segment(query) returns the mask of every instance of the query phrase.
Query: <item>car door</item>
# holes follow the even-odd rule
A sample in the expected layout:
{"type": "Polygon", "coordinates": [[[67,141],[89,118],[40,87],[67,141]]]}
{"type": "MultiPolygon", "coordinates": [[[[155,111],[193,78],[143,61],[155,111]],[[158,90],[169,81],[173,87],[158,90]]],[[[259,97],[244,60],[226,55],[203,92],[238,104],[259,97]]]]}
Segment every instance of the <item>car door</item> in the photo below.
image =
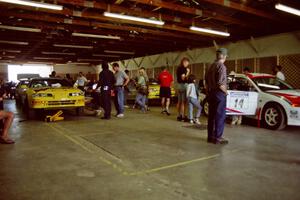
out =
{"type": "Polygon", "coordinates": [[[255,115],[257,110],[258,104],[259,94],[256,89],[252,82],[246,77],[241,77],[243,76],[239,77],[232,77],[228,79],[228,92],[226,110],[226,114],[229,115],[255,115]]]}

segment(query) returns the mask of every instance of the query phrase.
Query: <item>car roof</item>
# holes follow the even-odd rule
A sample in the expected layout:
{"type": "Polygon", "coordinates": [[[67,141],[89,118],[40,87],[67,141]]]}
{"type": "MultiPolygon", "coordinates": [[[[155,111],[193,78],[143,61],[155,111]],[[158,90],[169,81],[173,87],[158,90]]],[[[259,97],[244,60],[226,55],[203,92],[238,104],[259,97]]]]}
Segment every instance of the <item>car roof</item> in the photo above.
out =
{"type": "Polygon", "coordinates": [[[257,78],[272,78],[276,76],[270,74],[264,73],[249,73],[247,74],[234,74],[234,76],[239,77],[249,77],[250,79],[257,78]]]}

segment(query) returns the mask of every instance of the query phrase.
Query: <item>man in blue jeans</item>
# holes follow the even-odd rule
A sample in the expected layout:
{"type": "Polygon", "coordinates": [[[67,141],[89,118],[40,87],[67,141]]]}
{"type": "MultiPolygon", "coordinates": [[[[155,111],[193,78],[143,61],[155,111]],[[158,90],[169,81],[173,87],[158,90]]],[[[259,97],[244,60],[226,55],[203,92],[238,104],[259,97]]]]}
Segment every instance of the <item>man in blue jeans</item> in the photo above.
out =
{"type": "Polygon", "coordinates": [[[229,140],[227,140],[222,137],[223,135],[225,123],[226,113],[226,106],[227,86],[227,74],[226,67],[224,64],[226,60],[228,54],[227,49],[223,48],[219,48],[216,53],[216,59],[214,63],[210,67],[207,72],[205,77],[206,83],[206,87],[208,95],[209,108],[208,125],[208,137],[207,142],[217,144],[227,144],[229,140]]]}
{"type": "Polygon", "coordinates": [[[118,63],[113,63],[113,69],[115,73],[115,81],[116,79],[115,86],[115,91],[114,89],[115,94],[115,98],[114,103],[115,101],[115,107],[117,112],[116,117],[120,118],[124,117],[124,87],[128,84],[130,79],[129,78],[127,74],[123,71],[121,71],[118,63]]]}

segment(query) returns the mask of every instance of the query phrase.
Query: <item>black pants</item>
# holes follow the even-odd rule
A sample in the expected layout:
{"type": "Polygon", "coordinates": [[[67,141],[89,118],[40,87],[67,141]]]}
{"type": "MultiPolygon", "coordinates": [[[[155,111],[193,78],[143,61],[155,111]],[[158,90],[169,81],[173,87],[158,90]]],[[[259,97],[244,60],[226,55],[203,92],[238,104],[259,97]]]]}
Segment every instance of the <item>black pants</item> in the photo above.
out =
{"type": "Polygon", "coordinates": [[[104,117],[106,118],[110,118],[111,116],[111,92],[110,90],[106,91],[102,90],[104,91],[101,91],[101,103],[104,110],[104,117]]]}
{"type": "MultiPolygon", "coordinates": [[[[0,130],[3,130],[4,126],[4,120],[2,119],[0,119],[0,130]]],[[[3,100],[1,101],[0,102],[0,110],[4,110],[4,104],[3,100]]]]}

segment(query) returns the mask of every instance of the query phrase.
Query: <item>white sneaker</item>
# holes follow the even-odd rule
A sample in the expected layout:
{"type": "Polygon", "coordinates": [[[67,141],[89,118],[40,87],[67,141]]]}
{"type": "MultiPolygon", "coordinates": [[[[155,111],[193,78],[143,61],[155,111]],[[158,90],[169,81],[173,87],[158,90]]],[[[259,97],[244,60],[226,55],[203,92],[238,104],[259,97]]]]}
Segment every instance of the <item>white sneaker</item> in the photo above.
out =
{"type": "Polygon", "coordinates": [[[99,117],[101,115],[102,111],[100,110],[96,110],[96,116],[99,117]]]}
{"type": "Polygon", "coordinates": [[[119,114],[115,117],[119,118],[123,118],[124,116],[124,114],[119,114]]]}
{"type": "Polygon", "coordinates": [[[202,124],[200,122],[199,119],[195,119],[194,122],[195,124],[200,125],[202,124]]]}
{"type": "Polygon", "coordinates": [[[190,123],[193,124],[194,124],[194,120],[190,120],[190,123]]]}

